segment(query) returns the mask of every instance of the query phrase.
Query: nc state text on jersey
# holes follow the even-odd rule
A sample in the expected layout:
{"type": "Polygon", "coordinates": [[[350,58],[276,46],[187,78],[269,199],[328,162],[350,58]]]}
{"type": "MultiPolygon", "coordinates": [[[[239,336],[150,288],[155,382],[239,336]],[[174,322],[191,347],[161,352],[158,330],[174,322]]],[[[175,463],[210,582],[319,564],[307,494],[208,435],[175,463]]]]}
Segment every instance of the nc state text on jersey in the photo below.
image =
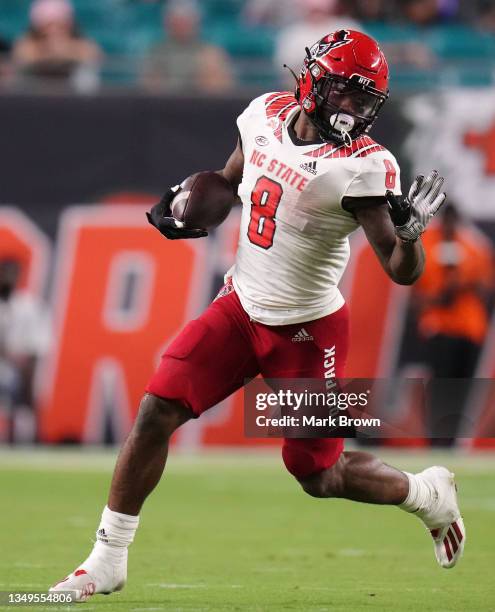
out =
{"type": "Polygon", "coordinates": [[[272,158],[269,162],[266,154],[253,149],[249,162],[254,165],[260,168],[265,168],[267,172],[271,173],[276,177],[302,192],[308,183],[308,179],[292,168],[275,158],[272,158]]]}

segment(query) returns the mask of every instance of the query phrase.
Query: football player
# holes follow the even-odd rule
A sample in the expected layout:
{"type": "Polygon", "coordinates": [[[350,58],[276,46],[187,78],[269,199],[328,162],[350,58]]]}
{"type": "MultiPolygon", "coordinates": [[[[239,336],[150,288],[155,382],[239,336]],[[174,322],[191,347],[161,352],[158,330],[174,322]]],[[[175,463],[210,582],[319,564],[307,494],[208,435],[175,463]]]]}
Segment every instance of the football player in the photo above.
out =
{"type": "MultiPolygon", "coordinates": [[[[385,57],[374,39],[357,31],[343,30],[328,35],[307,50],[295,92],[272,92],[253,100],[238,118],[239,141],[222,172],[242,201],[242,218],[236,263],[218,297],[199,318],[190,322],[168,348],[143,397],[136,422],[121,451],[91,554],[76,570],[52,589],[76,591],[78,599],[121,589],[126,581],[128,548],[134,539],[142,504],[160,480],[165,466],[169,439],[177,428],[217,404],[259,373],[266,378],[312,378],[343,377],[348,345],[348,311],[338,287],[349,257],[348,235],[361,225],[387,276],[397,283],[410,286],[422,273],[425,259],[420,237],[444,200],[443,179],[435,172],[417,177],[405,198],[401,197],[399,168],[395,157],[367,134],[388,96],[388,69],[385,57]]],[[[283,463],[308,495],[396,506],[417,516],[432,534],[437,562],[444,568],[454,567],[462,553],[466,536],[457,501],[453,475],[447,468],[435,466],[416,474],[401,472],[366,452],[345,451],[343,438],[285,439],[282,450],[283,463]]],[[[204,230],[181,227],[170,214],[170,205],[179,189],[174,187],[150,212],[149,221],[169,240],[204,237],[204,230]]]]}

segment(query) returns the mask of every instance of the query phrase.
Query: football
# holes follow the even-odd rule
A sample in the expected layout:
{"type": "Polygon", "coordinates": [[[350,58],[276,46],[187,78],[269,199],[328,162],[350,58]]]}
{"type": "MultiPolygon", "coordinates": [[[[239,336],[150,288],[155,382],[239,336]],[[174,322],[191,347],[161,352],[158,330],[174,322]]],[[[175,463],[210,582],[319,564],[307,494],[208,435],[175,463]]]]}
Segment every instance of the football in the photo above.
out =
{"type": "Polygon", "coordinates": [[[224,177],[214,171],[203,171],[190,176],[181,183],[181,190],[173,200],[171,204],[172,214],[176,220],[184,223],[185,227],[192,229],[209,229],[219,226],[227,217],[232,207],[235,197],[232,187],[224,177]]]}

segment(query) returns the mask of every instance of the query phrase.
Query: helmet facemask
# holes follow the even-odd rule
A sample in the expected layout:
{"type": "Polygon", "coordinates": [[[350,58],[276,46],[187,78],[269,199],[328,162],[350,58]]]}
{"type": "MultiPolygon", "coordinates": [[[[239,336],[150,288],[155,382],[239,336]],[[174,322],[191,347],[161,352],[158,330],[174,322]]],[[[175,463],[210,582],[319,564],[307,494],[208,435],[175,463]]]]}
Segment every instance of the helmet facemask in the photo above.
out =
{"type": "Polygon", "coordinates": [[[348,144],[354,139],[369,130],[388,95],[369,84],[362,84],[358,75],[351,79],[331,74],[327,74],[319,79],[314,85],[315,110],[308,117],[318,129],[321,137],[325,140],[331,140],[348,144]]]}

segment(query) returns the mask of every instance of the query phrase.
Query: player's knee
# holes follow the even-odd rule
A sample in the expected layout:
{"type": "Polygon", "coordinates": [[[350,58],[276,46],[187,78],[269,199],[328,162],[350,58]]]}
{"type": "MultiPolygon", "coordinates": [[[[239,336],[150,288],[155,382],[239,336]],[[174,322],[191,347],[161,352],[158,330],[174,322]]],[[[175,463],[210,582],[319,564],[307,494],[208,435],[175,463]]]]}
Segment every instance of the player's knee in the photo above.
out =
{"type": "Polygon", "coordinates": [[[330,496],[327,494],[327,490],[322,478],[321,478],[320,474],[317,474],[305,479],[299,481],[300,484],[305,493],[306,493],[312,497],[319,498],[326,498],[330,496]]]}
{"type": "Polygon", "coordinates": [[[183,424],[193,416],[190,410],[179,401],[163,399],[150,394],[145,394],[141,402],[137,418],[134,427],[134,431],[136,435],[145,436],[160,440],[167,440],[177,428],[183,424]]]}
{"type": "Polygon", "coordinates": [[[286,468],[298,481],[305,492],[314,497],[322,498],[329,497],[339,497],[343,487],[343,441],[327,439],[286,439],[282,449],[282,455],[286,468]]]}
{"type": "Polygon", "coordinates": [[[331,467],[311,475],[303,479],[298,479],[304,491],[310,496],[318,498],[337,498],[342,497],[344,487],[343,472],[340,460],[331,467]]]}

